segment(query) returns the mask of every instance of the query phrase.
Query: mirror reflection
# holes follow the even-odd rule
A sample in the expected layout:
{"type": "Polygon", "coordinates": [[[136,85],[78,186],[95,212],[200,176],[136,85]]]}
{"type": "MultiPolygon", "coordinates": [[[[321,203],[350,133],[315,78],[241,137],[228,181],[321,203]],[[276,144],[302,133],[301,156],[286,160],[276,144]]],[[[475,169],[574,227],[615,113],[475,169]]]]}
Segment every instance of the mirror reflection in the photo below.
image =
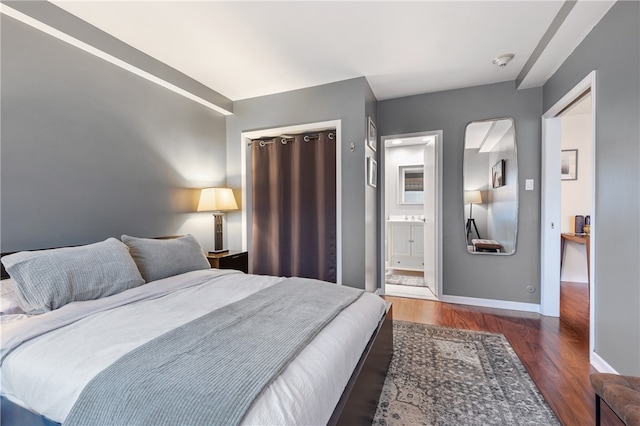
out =
{"type": "Polygon", "coordinates": [[[424,165],[410,165],[408,166],[399,166],[398,171],[399,169],[399,188],[398,193],[399,197],[398,204],[423,204],[424,200],[424,165]]]}
{"type": "Polygon", "coordinates": [[[514,254],[516,245],[518,206],[518,171],[514,121],[510,118],[497,119],[471,122],[466,126],[463,168],[465,233],[468,252],[475,254],[514,254]]]}

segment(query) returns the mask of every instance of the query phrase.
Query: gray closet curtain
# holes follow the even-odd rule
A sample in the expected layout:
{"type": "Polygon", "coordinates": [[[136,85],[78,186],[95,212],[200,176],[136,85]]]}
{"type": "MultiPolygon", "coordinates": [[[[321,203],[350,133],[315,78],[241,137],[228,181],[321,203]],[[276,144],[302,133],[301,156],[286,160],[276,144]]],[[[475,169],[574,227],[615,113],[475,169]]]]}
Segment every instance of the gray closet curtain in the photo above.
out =
{"type": "Polygon", "coordinates": [[[278,137],[273,139],[254,140],[251,145],[252,173],[252,244],[253,273],[280,276],[313,278],[336,283],[336,144],[335,131],[325,131],[311,134],[278,137]]]}

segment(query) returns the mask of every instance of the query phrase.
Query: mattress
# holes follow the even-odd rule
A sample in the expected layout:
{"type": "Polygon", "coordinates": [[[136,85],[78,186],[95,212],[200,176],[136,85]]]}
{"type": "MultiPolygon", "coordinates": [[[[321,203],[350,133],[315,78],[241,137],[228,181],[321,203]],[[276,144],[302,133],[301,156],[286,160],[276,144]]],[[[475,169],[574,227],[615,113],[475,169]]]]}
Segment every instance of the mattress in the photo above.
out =
{"type": "MultiPolygon", "coordinates": [[[[195,271],[152,282],[116,295],[93,301],[75,302],[52,312],[32,317],[20,316],[3,318],[2,352],[4,357],[0,369],[2,394],[13,402],[57,422],[63,422],[85,385],[101,371],[131,350],[170,330],[212,311],[273,285],[283,278],[253,275],[212,269],[195,271]]],[[[244,417],[243,424],[326,424],[330,417],[364,349],[386,308],[385,303],[376,295],[365,293],[324,328],[271,385],[263,391],[244,417]]]]}

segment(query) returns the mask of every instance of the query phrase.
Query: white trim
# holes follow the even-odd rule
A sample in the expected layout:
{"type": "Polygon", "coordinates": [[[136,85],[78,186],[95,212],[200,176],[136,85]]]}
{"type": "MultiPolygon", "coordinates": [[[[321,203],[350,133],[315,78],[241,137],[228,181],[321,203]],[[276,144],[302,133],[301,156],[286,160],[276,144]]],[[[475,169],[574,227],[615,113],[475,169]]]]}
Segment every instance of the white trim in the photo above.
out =
{"type": "Polygon", "coordinates": [[[436,185],[437,191],[436,198],[437,202],[436,213],[437,222],[436,231],[436,244],[437,244],[435,252],[436,260],[436,275],[437,291],[435,296],[438,298],[442,295],[443,289],[442,275],[443,269],[443,233],[442,229],[443,225],[442,213],[443,203],[443,146],[444,142],[443,137],[443,131],[441,130],[435,132],[436,136],[435,140],[436,146],[436,164],[438,169],[436,172],[436,185]]]}
{"type": "Polygon", "coordinates": [[[616,370],[612,367],[601,357],[595,352],[591,352],[590,363],[598,372],[602,373],[619,374],[616,370]]]}
{"type": "Polygon", "coordinates": [[[557,173],[548,168],[557,166],[557,171],[559,175],[560,137],[560,128],[558,114],[586,90],[591,89],[592,103],[591,117],[592,135],[592,170],[591,183],[592,199],[591,204],[590,259],[590,292],[589,347],[590,353],[594,353],[595,343],[595,312],[597,301],[595,297],[595,289],[598,284],[595,278],[597,244],[596,195],[596,112],[597,94],[596,85],[597,75],[594,69],[546,112],[542,115],[541,202],[541,302],[540,312],[544,315],[559,317],[560,284],[559,263],[559,214],[560,207],[553,199],[559,180],[550,178],[550,173],[557,173]],[[550,229],[551,220],[556,220],[556,227],[557,237],[550,229]]]}
{"type": "MultiPolygon", "coordinates": [[[[590,352],[595,352],[595,307],[597,303],[595,289],[597,284],[595,279],[596,263],[595,261],[596,257],[597,226],[592,225],[590,232],[590,254],[589,263],[590,261],[589,280],[590,284],[589,289],[590,311],[589,332],[590,330],[590,352]]],[[[597,99],[596,80],[596,70],[590,73],[592,102],[591,111],[592,126],[591,167],[592,172],[591,191],[591,223],[594,224],[597,218],[596,203],[596,178],[597,174],[596,161],[596,103],[597,99]]]]}
{"type": "Polygon", "coordinates": [[[560,243],[561,226],[560,211],[561,190],[560,185],[561,180],[560,171],[560,138],[561,134],[560,119],[554,118],[542,119],[541,175],[541,250],[540,254],[541,266],[540,302],[541,306],[540,312],[547,316],[559,317],[560,313],[560,243]]]}
{"type": "MultiPolygon", "coordinates": [[[[586,77],[575,86],[557,102],[549,110],[543,114],[542,118],[546,119],[555,117],[557,115],[580,95],[590,88],[593,90],[596,79],[596,71],[594,70],[589,73],[586,77]]],[[[591,101],[595,104],[595,102],[591,101]]]]}
{"type": "MultiPolygon", "coordinates": [[[[435,131],[429,131],[381,136],[380,151],[380,156],[386,156],[386,140],[395,139],[410,138],[422,136],[434,136],[433,141],[435,145],[435,173],[436,203],[434,215],[435,217],[435,236],[436,244],[434,256],[435,270],[435,282],[436,292],[435,296],[439,299],[442,292],[442,276],[443,260],[441,255],[443,251],[442,224],[442,202],[443,194],[442,184],[443,180],[442,176],[443,170],[443,130],[437,130],[435,131]]],[[[382,261],[380,266],[381,286],[382,294],[385,294],[385,284],[386,254],[385,250],[386,230],[385,222],[386,220],[386,202],[387,194],[383,190],[384,197],[380,197],[381,225],[381,244],[380,250],[382,261]]],[[[381,187],[385,188],[385,182],[381,182],[381,187]]],[[[387,179],[386,170],[385,171],[385,180],[387,179]]],[[[386,169],[386,157],[384,163],[386,169]]]]}
{"type": "Polygon", "coordinates": [[[241,134],[241,167],[242,189],[242,247],[245,252],[248,248],[248,219],[247,211],[248,203],[247,192],[249,176],[248,175],[248,164],[249,159],[247,147],[251,139],[268,136],[275,136],[288,133],[312,132],[327,129],[336,129],[336,281],[338,285],[342,285],[342,167],[342,140],[341,119],[328,121],[266,129],[243,132],[241,134]]]}
{"type": "MultiPolygon", "coordinates": [[[[247,149],[250,138],[246,133],[241,133],[240,141],[241,153],[241,184],[242,198],[241,221],[241,227],[242,249],[244,251],[248,251],[248,221],[247,208],[248,204],[247,189],[248,184],[247,149]]],[[[251,264],[252,266],[251,258],[252,254],[249,252],[249,273],[252,273],[251,264]]]]}
{"type": "Polygon", "coordinates": [[[0,3],[0,13],[4,14],[60,40],[108,62],[145,79],[159,85],[226,116],[234,114],[233,113],[198,96],[152,74],[126,62],[88,44],[29,16],[10,7],[3,3],[0,3]]]}
{"type": "Polygon", "coordinates": [[[536,304],[489,299],[476,298],[470,297],[457,296],[441,295],[438,299],[442,302],[454,304],[459,304],[493,308],[540,313],[540,305],[536,304]]]}

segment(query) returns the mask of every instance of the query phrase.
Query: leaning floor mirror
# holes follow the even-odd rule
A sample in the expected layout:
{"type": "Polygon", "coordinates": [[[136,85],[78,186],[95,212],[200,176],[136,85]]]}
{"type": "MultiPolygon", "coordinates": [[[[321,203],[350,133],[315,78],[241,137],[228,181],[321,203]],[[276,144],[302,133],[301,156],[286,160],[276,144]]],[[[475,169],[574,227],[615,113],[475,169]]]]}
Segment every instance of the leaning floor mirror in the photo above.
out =
{"type": "Polygon", "coordinates": [[[465,234],[468,253],[476,254],[508,255],[515,253],[518,222],[518,170],[514,119],[509,118],[496,119],[470,122],[467,126],[465,132],[463,169],[465,234]]]}

